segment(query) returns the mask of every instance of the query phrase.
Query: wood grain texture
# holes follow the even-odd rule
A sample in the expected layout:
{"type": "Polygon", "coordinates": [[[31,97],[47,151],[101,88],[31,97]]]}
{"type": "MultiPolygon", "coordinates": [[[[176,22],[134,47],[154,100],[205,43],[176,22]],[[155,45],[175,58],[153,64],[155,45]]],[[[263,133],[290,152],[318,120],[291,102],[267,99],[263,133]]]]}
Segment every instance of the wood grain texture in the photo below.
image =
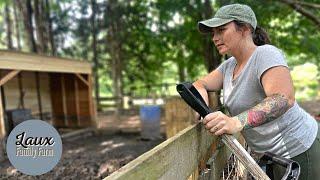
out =
{"type": "MultiPolygon", "coordinates": [[[[208,154],[210,154],[212,144],[217,142],[217,137],[210,134],[205,130],[201,123],[194,125],[192,125],[181,131],[177,134],[144,154],[140,156],[106,178],[106,180],[121,179],[125,180],[130,179],[187,179],[194,170],[198,168],[199,162],[208,154]]],[[[219,151],[218,156],[225,151],[219,151]]],[[[217,164],[218,167],[221,164],[217,164]]],[[[223,167],[219,167],[220,170],[223,167]]]]}
{"type": "Polygon", "coordinates": [[[0,69],[7,69],[22,70],[31,71],[54,72],[77,73],[92,74],[92,68],[90,63],[82,61],[72,60],[70,59],[53,57],[28,53],[17,52],[4,50],[0,50],[0,69]]]}
{"type": "Polygon", "coordinates": [[[0,86],[2,86],[3,85],[14,77],[21,71],[18,70],[13,70],[11,71],[3,77],[0,79],[0,86]]]}
{"type": "Polygon", "coordinates": [[[76,73],[74,74],[84,83],[88,86],[89,86],[89,82],[83,78],[84,77],[80,74],[76,73]]]}
{"type": "MultiPolygon", "coordinates": [[[[0,95],[0,142],[5,135],[6,135],[5,126],[4,118],[3,109],[2,102],[2,98],[0,95]]],[[[0,92],[1,94],[1,90],[0,88],[0,92]]],[[[1,146],[0,148],[2,148],[1,146]]]]}

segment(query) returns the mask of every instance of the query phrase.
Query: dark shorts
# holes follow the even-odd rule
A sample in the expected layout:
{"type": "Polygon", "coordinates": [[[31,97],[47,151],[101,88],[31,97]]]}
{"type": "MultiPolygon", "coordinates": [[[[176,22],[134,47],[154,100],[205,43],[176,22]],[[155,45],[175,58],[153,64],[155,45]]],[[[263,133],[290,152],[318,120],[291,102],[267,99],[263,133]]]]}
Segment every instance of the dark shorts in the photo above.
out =
{"type": "MultiPolygon", "coordinates": [[[[300,165],[301,171],[300,175],[299,180],[320,180],[320,123],[318,123],[318,131],[317,136],[314,142],[310,148],[305,152],[297,156],[292,158],[292,160],[297,161],[300,165]]],[[[282,170],[278,169],[274,169],[274,173],[275,179],[276,180],[281,178],[284,172],[282,168],[282,170]]]]}

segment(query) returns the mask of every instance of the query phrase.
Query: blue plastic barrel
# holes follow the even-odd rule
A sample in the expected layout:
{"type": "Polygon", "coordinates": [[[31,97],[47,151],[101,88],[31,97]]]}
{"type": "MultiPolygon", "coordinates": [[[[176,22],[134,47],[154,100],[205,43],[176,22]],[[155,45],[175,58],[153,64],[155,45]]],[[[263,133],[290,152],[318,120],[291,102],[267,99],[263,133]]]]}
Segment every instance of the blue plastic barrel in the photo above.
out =
{"type": "Polygon", "coordinates": [[[140,117],[142,121],[156,121],[154,122],[160,121],[161,114],[161,110],[159,105],[144,105],[140,107],[140,117]]]}
{"type": "Polygon", "coordinates": [[[142,129],[141,134],[142,138],[149,139],[155,139],[160,137],[160,127],[161,111],[161,107],[158,105],[144,105],[140,107],[140,111],[139,112],[141,121],[142,129]]]}

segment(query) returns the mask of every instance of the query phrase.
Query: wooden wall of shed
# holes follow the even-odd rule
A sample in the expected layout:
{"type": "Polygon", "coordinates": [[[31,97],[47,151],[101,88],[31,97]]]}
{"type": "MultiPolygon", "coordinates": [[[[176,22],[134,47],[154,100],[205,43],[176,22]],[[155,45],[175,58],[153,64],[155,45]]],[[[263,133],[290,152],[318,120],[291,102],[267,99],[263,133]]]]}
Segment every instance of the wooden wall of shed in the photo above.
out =
{"type": "Polygon", "coordinates": [[[65,96],[64,91],[64,87],[63,78],[60,74],[56,73],[51,73],[50,76],[50,88],[51,94],[50,92],[52,103],[52,121],[54,126],[59,127],[65,127],[65,115],[66,109],[64,101],[65,96]]]}
{"type": "MultiPolygon", "coordinates": [[[[47,114],[49,115],[48,119],[42,119],[45,120],[52,120],[53,125],[57,127],[69,127],[73,128],[95,126],[95,115],[93,107],[92,94],[91,95],[92,89],[91,75],[86,74],[78,75],[80,78],[74,73],[38,73],[39,77],[39,89],[41,101],[41,106],[42,114],[47,114]]],[[[21,108],[31,109],[32,117],[40,119],[39,115],[40,111],[37,91],[36,72],[23,71],[11,79],[2,86],[4,95],[3,101],[5,106],[5,110],[9,110],[21,108]],[[21,79],[21,86],[24,93],[23,104],[20,100],[21,91],[20,93],[19,79],[21,79]]],[[[9,70],[0,70],[1,77],[8,74],[9,70]]],[[[3,125],[0,124],[1,129],[3,125]]]]}
{"type": "MultiPolygon", "coordinates": [[[[79,120],[80,126],[88,126],[93,125],[91,124],[94,123],[93,115],[94,117],[92,98],[91,92],[91,87],[90,87],[89,87],[85,84],[79,79],[78,78],[76,79],[78,90],[78,97],[79,104],[78,102],[79,108],[79,120]]],[[[88,75],[87,74],[85,78],[88,82],[91,82],[92,81],[88,78],[92,78],[88,75]]],[[[89,83],[90,85],[91,86],[91,84],[92,83],[89,83]]]]}
{"type": "MultiPolygon", "coordinates": [[[[27,72],[23,71],[25,72],[20,72],[21,76],[22,85],[22,89],[25,93],[24,98],[24,108],[31,109],[32,113],[35,118],[39,118],[39,107],[37,94],[36,83],[35,72],[27,72]]],[[[19,108],[20,100],[20,95],[19,84],[18,80],[19,76],[16,76],[5,84],[4,84],[3,88],[4,90],[6,110],[16,109],[19,108]]],[[[42,113],[51,113],[51,102],[49,86],[49,77],[47,73],[39,73],[39,79],[40,89],[42,108],[42,113]]],[[[5,73],[7,72],[2,71],[5,73]]]]}
{"type": "Polygon", "coordinates": [[[53,124],[58,127],[83,127],[94,126],[94,113],[92,109],[93,108],[91,90],[92,85],[89,81],[90,75],[84,75],[82,76],[84,80],[88,81],[88,85],[81,80],[74,74],[67,74],[51,73],[50,76],[51,81],[50,85],[53,110],[52,114],[53,116],[53,124]]]}

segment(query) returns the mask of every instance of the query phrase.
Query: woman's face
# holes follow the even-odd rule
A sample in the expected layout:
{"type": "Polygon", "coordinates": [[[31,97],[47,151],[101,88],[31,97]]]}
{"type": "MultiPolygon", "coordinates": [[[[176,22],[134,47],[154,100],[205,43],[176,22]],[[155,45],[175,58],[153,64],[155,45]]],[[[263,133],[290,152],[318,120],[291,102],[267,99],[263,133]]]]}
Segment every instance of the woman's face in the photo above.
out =
{"type": "Polygon", "coordinates": [[[224,25],[214,28],[213,27],[212,34],[212,39],[217,49],[221,55],[228,54],[232,54],[233,51],[238,49],[239,40],[241,39],[241,31],[237,31],[234,22],[231,22],[224,25]]]}

